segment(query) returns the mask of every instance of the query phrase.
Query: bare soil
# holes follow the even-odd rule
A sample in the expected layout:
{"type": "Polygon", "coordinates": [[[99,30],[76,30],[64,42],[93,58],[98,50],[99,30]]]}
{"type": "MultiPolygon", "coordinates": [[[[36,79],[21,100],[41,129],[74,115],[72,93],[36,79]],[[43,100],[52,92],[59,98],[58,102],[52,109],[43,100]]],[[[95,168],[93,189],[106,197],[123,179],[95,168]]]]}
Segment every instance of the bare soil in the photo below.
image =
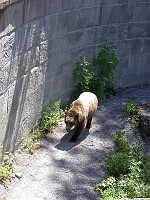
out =
{"type": "MultiPolygon", "coordinates": [[[[126,132],[130,142],[133,143],[137,140],[137,135],[138,131],[134,128],[132,123],[127,119],[123,117],[125,104],[134,97],[139,102],[146,103],[150,102],[150,86],[139,87],[121,90],[114,96],[99,103],[98,109],[93,120],[93,127],[88,131],[86,128],[79,138],[77,143],[69,143],[69,139],[71,138],[71,133],[66,134],[63,118],[53,133],[49,133],[43,147],[35,152],[31,155],[24,153],[16,153],[16,157],[15,172],[19,172],[22,176],[20,179],[16,177],[12,180],[12,182],[5,185],[0,185],[0,198],[6,197],[6,200],[58,200],[95,200],[100,198],[100,195],[94,191],[94,188],[99,179],[100,179],[108,175],[103,161],[103,157],[110,148],[114,147],[114,143],[111,134],[115,130],[120,129],[126,132]]],[[[150,138],[142,138],[144,145],[144,153],[150,155],[150,138]]]]}

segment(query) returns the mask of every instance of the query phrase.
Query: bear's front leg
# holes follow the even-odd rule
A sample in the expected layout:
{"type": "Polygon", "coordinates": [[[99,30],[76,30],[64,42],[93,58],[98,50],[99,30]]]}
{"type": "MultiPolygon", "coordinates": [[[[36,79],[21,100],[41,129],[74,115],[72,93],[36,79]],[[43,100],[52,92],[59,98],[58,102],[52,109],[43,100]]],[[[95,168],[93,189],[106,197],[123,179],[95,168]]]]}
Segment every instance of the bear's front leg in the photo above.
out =
{"type": "Polygon", "coordinates": [[[85,127],[85,121],[81,122],[80,124],[76,125],[75,130],[75,132],[70,140],[70,142],[75,142],[73,143],[77,142],[77,140],[79,136],[85,127]]]}
{"type": "Polygon", "coordinates": [[[92,117],[88,119],[86,126],[87,129],[90,129],[92,126],[92,117]]]}

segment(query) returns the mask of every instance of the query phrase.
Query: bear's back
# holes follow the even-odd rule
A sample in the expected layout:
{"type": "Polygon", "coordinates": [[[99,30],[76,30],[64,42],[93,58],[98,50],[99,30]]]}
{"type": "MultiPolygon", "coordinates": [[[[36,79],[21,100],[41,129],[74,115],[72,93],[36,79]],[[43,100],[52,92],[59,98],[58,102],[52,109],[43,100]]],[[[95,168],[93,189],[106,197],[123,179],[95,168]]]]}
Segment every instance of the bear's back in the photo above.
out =
{"type": "Polygon", "coordinates": [[[95,94],[90,92],[83,92],[79,97],[78,99],[85,102],[94,101],[94,100],[97,101],[98,101],[98,100],[95,94]]]}
{"type": "Polygon", "coordinates": [[[87,112],[92,111],[93,111],[97,109],[98,101],[98,100],[95,94],[90,92],[84,92],[79,96],[78,100],[80,100],[81,101],[83,106],[85,106],[83,107],[89,111],[87,112]]]}

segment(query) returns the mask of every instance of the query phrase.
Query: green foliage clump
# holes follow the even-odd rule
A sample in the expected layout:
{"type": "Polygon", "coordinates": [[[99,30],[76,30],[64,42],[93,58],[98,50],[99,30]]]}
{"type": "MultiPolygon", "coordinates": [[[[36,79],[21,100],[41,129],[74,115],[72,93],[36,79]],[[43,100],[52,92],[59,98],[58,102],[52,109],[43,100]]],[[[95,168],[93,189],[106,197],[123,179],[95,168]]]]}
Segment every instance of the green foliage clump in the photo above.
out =
{"type": "Polygon", "coordinates": [[[98,67],[102,68],[102,71],[98,74],[96,78],[97,86],[96,88],[97,90],[98,95],[100,99],[105,99],[107,96],[112,95],[115,93],[114,84],[114,80],[113,71],[114,71],[116,67],[119,62],[117,58],[115,53],[115,49],[117,48],[115,45],[105,44],[104,45],[100,45],[101,50],[102,49],[99,53],[97,57],[97,61],[96,62],[98,67]]]}
{"type": "Polygon", "coordinates": [[[29,152],[27,153],[33,154],[33,152],[43,146],[42,138],[46,138],[45,137],[44,133],[52,131],[59,122],[61,117],[64,115],[64,109],[68,106],[66,105],[62,106],[59,100],[58,102],[47,104],[43,110],[40,123],[38,127],[34,128],[31,132],[27,131],[26,133],[20,149],[18,150],[29,152]]]}
{"type": "Polygon", "coordinates": [[[9,152],[5,152],[3,156],[0,156],[1,157],[0,160],[1,158],[0,169],[0,182],[11,181],[12,177],[13,177],[14,167],[14,156],[9,152]]]}
{"type": "Polygon", "coordinates": [[[135,125],[135,127],[137,127],[138,129],[140,122],[139,114],[137,108],[137,104],[135,100],[132,100],[128,102],[125,106],[125,114],[132,119],[132,120],[135,125]]]}
{"type": "Polygon", "coordinates": [[[112,135],[114,139],[118,149],[119,149],[119,152],[128,153],[130,153],[128,152],[132,149],[131,148],[128,142],[126,136],[125,138],[125,133],[122,133],[121,130],[117,130],[116,132],[112,133],[112,135]]]}
{"type": "Polygon", "coordinates": [[[116,153],[112,150],[108,152],[106,158],[105,156],[105,161],[108,169],[111,174],[112,175],[116,177],[121,175],[119,174],[123,174],[123,175],[128,173],[129,171],[130,164],[128,155],[124,152],[116,152],[116,153]]]}
{"type": "Polygon", "coordinates": [[[41,138],[43,138],[43,135],[39,127],[36,128],[31,131],[33,132],[26,131],[25,136],[21,145],[21,146],[19,150],[29,152],[27,153],[33,154],[34,151],[38,149],[42,146],[41,138]]]}
{"type": "Polygon", "coordinates": [[[144,175],[145,181],[149,183],[150,185],[150,156],[146,156],[148,157],[145,157],[143,162],[144,164],[143,163],[144,175]]]}
{"type": "Polygon", "coordinates": [[[119,62],[115,54],[116,45],[115,47],[115,45],[103,44],[105,45],[100,45],[101,50],[97,56],[96,59],[96,64],[95,66],[91,63],[87,61],[85,57],[81,57],[79,61],[76,64],[76,68],[74,69],[73,76],[76,81],[78,81],[78,84],[73,94],[73,98],[77,98],[80,93],[88,91],[93,92],[101,99],[105,99],[108,96],[114,94],[115,91],[114,86],[114,80],[113,71],[116,67],[116,66],[119,62]]]}
{"type": "Polygon", "coordinates": [[[52,102],[44,108],[42,113],[40,125],[40,129],[43,131],[48,131],[48,132],[52,131],[59,122],[61,117],[64,115],[64,111],[61,107],[61,103],[62,102],[58,101],[54,103],[52,103],[52,102]]]}
{"type": "Polygon", "coordinates": [[[137,104],[135,100],[132,100],[128,102],[125,106],[125,110],[126,114],[130,115],[128,116],[132,116],[136,114],[137,114],[137,109],[136,111],[137,104]]]}
{"type": "Polygon", "coordinates": [[[80,61],[76,62],[76,67],[73,73],[73,76],[76,81],[78,81],[78,85],[77,85],[72,97],[73,98],[77,98],[81,93],[86,91],[90,91],[92,86],[92,82],[95,77],[94,68],[91,63],[87,61],[85,57],[80,57],[80,61]]]}
{"type": "Polygon", "coordinates": [[[130,173],[126,175],[121,176],[118,178],[114,177],[110,177],[97,184],[96,189],[98,191],[102,194],[102,200],[110,200],[112,199],[117,200],[125,198],[149,198],[150,196],[150,185],[144,182],[143,180],[141,171],[139,167],[137,166],[135,166],[134,170],[130,173]]]}
{"type": "Polygon", "coordinates": [[[119,130],[114,133],[113,134],[115,142],[116,142],[117,148],[116,153],[114,150],[110,150],[106,155],[105,159],[106,165],[108,169],[111,176],[99,182],[96,186],[96,190],[100,192],[102,196],[101,200],[113,200],[111,199],[117,200],[125,198],[146,198],[150,197],[150,170],[149,165],[150,167],[150,161],[149,157],[145,158],[142,154],[142,145],[140,140],[136,145],[137,146],[131,147],[129,144],[123,133],[119,130]]]}

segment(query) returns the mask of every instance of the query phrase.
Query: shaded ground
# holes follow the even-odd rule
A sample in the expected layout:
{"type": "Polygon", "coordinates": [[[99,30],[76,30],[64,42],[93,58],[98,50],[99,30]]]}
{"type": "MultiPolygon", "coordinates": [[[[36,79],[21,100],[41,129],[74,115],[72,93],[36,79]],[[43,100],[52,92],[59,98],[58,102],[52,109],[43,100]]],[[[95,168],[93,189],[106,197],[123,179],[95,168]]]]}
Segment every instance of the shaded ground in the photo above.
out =
{"type": "MultiPolygon", "coordinates": [[[[15,178],[11,183],[6,185],[6,187],[0,185],[0,197],[6,197],[6,200],[45,200],[95,200],[100,198],[99,194],[93,190],[98,180],[106,175],[106,170],[102,158],[108,150],[114,146],[111,135],[112,132],[119,128],[125,131],[133,144],[136,140],[137,132],[132,126],[131,122],[123,118],[124,106],[134,96],[138,102],[150,102],[150,86],[145,87],[132,88],[120,91],[119,91],[117,95],[99,103],[98,110],[93,121],[93,126],[89,133],[86,129],[80,137],[78,142],[74,144],[68,142],[70,138],[70,134],[66,134],[65,125],[63,119],[53,133],[49,134],[48,139],[45,143],[43,148],[37,151],[32,156],[24,153],[16,155],[16,165],[15,170],[22,173],[22,179],[15,178]]],[[[146,154],[150,154],[150,138],[143,138],[144,144],[144,150],[146,154]]]]}

